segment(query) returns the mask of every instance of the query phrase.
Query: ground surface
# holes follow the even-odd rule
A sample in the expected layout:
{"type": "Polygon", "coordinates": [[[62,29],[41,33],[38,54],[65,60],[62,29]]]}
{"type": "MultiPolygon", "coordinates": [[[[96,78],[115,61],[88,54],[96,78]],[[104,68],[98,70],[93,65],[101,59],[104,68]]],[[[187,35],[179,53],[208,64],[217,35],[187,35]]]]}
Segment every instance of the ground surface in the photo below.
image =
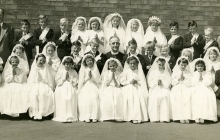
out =
{"type": "Polygon", "coordinates": [[[123,123],[109,122],[87,123],[80,122],[68,123],[62,123],[56,122],[49,120],[38,122],[30,120],[19,120],[21,121],[13,120],[8,120],[0,119],[0,140],[147,140],[145,139],[152,140],[220,140],[220,123],[207,123],[202,125],[193,123],[191,124],[182,124],[173,122],[171,123],[152,123],[134,124],[127,122],[123,123]]]}

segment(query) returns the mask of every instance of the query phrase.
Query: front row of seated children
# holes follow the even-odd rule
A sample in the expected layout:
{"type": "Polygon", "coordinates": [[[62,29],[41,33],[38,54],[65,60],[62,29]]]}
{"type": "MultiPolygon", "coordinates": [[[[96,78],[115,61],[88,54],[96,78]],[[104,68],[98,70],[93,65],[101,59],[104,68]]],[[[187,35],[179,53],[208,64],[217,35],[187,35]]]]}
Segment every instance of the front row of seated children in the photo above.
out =
{"type": "MultiPolygon", "coordinates": [[[[217,109],[215,93],[212,88],[213,82],[213,77],[207,69],[208,67],[203,59],[197,59],[191,62],[184,56],[180,57],[176,63],[172,75],[166,58],[162,56],[156,58],[149,71],[146,80],[138,57],[132,55],[128,57],[123,69],[120,61],[114,58],[108,59],[105,63],[101,77],[93,54],[87,54],[82,58],[81,67],[79,71],[79,76],[73,68],[75,64],[73,57],[69,56],[63,58],[62,62],[58,68],[55,77],[52,67],[44,54],[37,54],[32,66],[26,84],[25,77],[28,75],[19,67],[20,57],[16,55],[9,56],[9,66],[4,70],[2,79],[5,80],[5,84],[0,89],[0,110],[1,114],[6,114],[14,117],[18,117],[22,113],[29,111],[29,116],[36,120],[41,120],[42,118],[54,113],[53,121],[66,122],[72,122],[78,120],[88,122],[93,122],[110,120],[123,121],[131,121],[135,123],[147,122],[150,118],[150,122],[169,122],[171,119],[175,121],[179,120],[182,123],[189,123],[189,120],[195,120],[196,123],[204,123],[204,120],[217,121],[217,109]],[[190,63],[194,63],[193,67],[194,73],[191,69],[190,63]]],[[[208,50],[208,58],[214,61],[213,50],[208,50]]],[[[219,52],[217,52],[215,57],[219,59],[219,52]]],[[[185,55],[191,51],[184,51],[185,55]]],[[[216,82],[219,76],[216,76],[216,82]]]]}

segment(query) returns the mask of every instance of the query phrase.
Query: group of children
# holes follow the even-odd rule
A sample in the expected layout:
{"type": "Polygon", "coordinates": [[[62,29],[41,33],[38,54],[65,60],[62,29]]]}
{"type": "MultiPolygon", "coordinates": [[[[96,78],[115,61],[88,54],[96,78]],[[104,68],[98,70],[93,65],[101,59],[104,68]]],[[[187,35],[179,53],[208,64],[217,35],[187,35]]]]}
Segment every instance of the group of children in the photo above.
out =
{"type": "Polygon", "coordinates": [[[204,120],[217,121],[218,112],[217,109],[220,90],[220,56],[218,43],[214,40],[212,27],[205,29],[205,40],[201,35],[197,33],[197,25],[195,21],[189,22],[188,26],[190,33],[186,35],[182,38],[178,33],[178,23],[173,21],[170,25],[170,30],[171,34],[166,37],[162,32],[160,28],[161,20],[154,16],[150,18],[148,22],[149,25],[144,36],[143,24],[137,19],[131,19],[128,23],[126,28],[123,18],[117,13],[107,16],[103,26],[100,18],[94,17],[89,20],[88,29],[85,17],[78,17],[73,24],[71,35],[68,29],[68,21],[65,17],[60,20],[60,30],[55,32],[47,26],[48,18],[43,15],[39,16],[39,21],[40,27],[35,30],[33,34],[28,31],[30,25],[27,20],[22,20],[21,36],[14,39],[14,47],[11,54],[5,64],[0,58],[0,71],[2,71],[0,79],[0,113],[18,118],[19,114],[28,112],[30,117],[36,120],[40,120],[44,117],[53,114],[53,121],[68,122],[78,121],[93,122],[110,120],[123,121],[132,121],[134,124],[148,121],[155,122],[162,122],[179,121],[182,123],[188,123],[191,119],[198,123],[204,123],[204,120]],[[35,45],[37,53],[29,70],[30,61],[32,57],[30,53],[35,45]]]}

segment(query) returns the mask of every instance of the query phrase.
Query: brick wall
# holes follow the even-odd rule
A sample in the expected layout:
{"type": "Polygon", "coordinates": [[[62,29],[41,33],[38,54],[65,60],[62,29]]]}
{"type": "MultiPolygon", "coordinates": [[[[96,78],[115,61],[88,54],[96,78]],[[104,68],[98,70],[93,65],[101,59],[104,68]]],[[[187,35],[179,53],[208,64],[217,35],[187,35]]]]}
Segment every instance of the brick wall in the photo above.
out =
{"type": "Polygon", "coordinates": [[[21,19],[27,19],[31,21],[32,29],[36,27],[38,22],[38,14],[44,14],[49,16],[50,23],[51,27],[55,28],[59,23],[59,19],[63,17],[67,17],[70,22],[70,28],[71,30],[71,25],[77,16],[84,16],[88,19],[93,16],[97,16],[101,17],[103,21],[106,16],[110,13],[116,12],[120,13],[123,17],[126,23],[129,19],[134,18],[139,18],[142,22],[146,30],[147,27],[147,21],[150,16],[155,15],[162,19],[162,24],[161,26],[164,33],[169,33],[169,23],[174,20],[180,24],[180,34],[185,34],[187,31],[187,24],[189,20],[194,20],[198,22],[199,28],[199,33],[203,33],[203,29],[207,26],[212,26],[215,30],[215,35],[220,35],[220,0],[0,0],[0,7],[5,9],[5,22],[10,23],[16,28],[19,28],[19,24],[21,19]]]}

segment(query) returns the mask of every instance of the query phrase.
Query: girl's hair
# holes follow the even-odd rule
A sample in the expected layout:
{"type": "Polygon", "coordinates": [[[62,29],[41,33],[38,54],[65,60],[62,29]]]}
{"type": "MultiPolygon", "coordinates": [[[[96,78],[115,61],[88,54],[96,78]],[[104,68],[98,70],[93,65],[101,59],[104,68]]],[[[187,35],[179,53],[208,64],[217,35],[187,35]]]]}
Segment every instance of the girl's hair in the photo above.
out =
{"type": "Polygon", "coordinates": [[[191,21],[188,23],[188,27],[193,26],[197,27],[197,23],[195,21],[191,21]]]}
{"type": "Polygon", "coordinates": [[[179,58],[178,65],[181,63],[184,63],[188,65],[189,62],[188,61],[186,58],[181,58],[180,60],[179,58]]]}
{"type": "Polygon", "coordinates": [[[55,51],[56,50],[56,46],[52,45],[54,44],[49,44],[46,49],[48,49],[48,47],[52,47],[55,51]]]}
{"type": "Polygon", "coordinates": [[[137,64],[139,64],[139,60],[134,56],[130,56],[132,57],[128,57],[127,60],[128,65],[130,62],[130,61],[135,60],[137,64]]]}
{"type": "Polygon", "coordinates": [[[72,58],[66,58],[63,62],[62,64],[64,65],[67,64],[73,64],[74,65],[75,64],[72,58]]]}
{"type": "Polygon", "coordinates": [[[11,56],[9,60],[10,65],[12,60],[13,59],[17,59],[19,64],[19,58],[16,56],[11,56]]]}
{"type": "Polygon", "coordinates": [[[132,44],[136,46],[137,46],[137,43],[135,39],[133,38],[128,42],[128,46],[130,46],[132,44]]]}
{"type": "Polygon", "coordinates": [[[86,68],[87,67],[86,60],[86,59],[90,58],[91,60],[92,58],[93,64],[95,61],[94,57],[90,55],[86,55],[84,59],[83,64],[86,68]]]}
{"type": "Polygon", "coordinates": [[[109,65],[113,63],[118,67],[118,63],[114,60],[110,60],[108,63],[108,68],[109,70],[109,65]]]}
{"type": "Polygon", "coordinates": [[[98,31],[100,29],[100,25],[99,20],[95,18],[96,19],[92,19],[90,23],[90,27],[91,29],[91,25],[93,22],[97,22],[98,24],[98,31]]]}
{"type": "Polygon", "coordinates": [[[13,51],[15,53],[17,49],[20,49],[23,53],[25,49],[24,48],[22,45],[15,45],[13,51]]]}
{"type": "Polygon", "coordinates": [[[38,55],[37,55],[36,60],[37,62],[39,58],[42,57],[46,60],[46,58],[44,54],[40,54],[38,55]]]}
{"type": "Polygon", "coordinates": [[[27,19],[21,20],[20,24],[21,22],[21,26],[24,25],[28,25],[30,28],[30,24],[28,20],[27,19]]]}
{"type": "Polygon", "coordinates": [[[190,54],[191,61],[193,58],[193,53],[191,51],[187,50],[185,50],[183,54],[182,52],[183,55],[185,52],[189,52],[190,54]]]}
{"type": "Polygon", "coordinates": [[[171,22],[169,26],[170,28],[174,26],[178,29],[179,29],[179,24],[177,22],[173,21],[174,22],[171,22]]]}
{"type": "Polygon", "coordinates": [[[113,18],[118,18],[120,22],[121,18],[121,17],[117,15],[116,15],[114,16],[113,16],[111,20],[115,19],[113,18]]]}
{"type": "Polygon", "coordinates": [[[158,20],[154,19],[155,20],[150,20],[148,21],[148,25],[151,26],[152,24],[156,24],[154,25],[160,26],[160,22],[158,20]]]}
{"type": "Polygon", "coordinates": [[[195,70],[193,71],[197,71],[196,66],[200,64],[202,64],[204,67],[204,71],[206,71],[206,66],[204,61],[202,60],[198,60],[195,64],[195,70]]]}
{"type": "Polygon", "coordinates": [[[217,57],[219,56],[218,51],[214,49],[212,49],[211,51],[210,49],[209,56],[211,52],[212,52],[216,53],[217,57]]]}
{"type": "Polygon", "coordinates": [[[166,60],[163,58],[158,58],[157,62],[164,62],[165,64],[166,60]]]}
{"type": "Polygon", "coordinates": [[[81,43],[77,40],[73,42],[72,45],[79,47],[81,47],[81,43]]]}

